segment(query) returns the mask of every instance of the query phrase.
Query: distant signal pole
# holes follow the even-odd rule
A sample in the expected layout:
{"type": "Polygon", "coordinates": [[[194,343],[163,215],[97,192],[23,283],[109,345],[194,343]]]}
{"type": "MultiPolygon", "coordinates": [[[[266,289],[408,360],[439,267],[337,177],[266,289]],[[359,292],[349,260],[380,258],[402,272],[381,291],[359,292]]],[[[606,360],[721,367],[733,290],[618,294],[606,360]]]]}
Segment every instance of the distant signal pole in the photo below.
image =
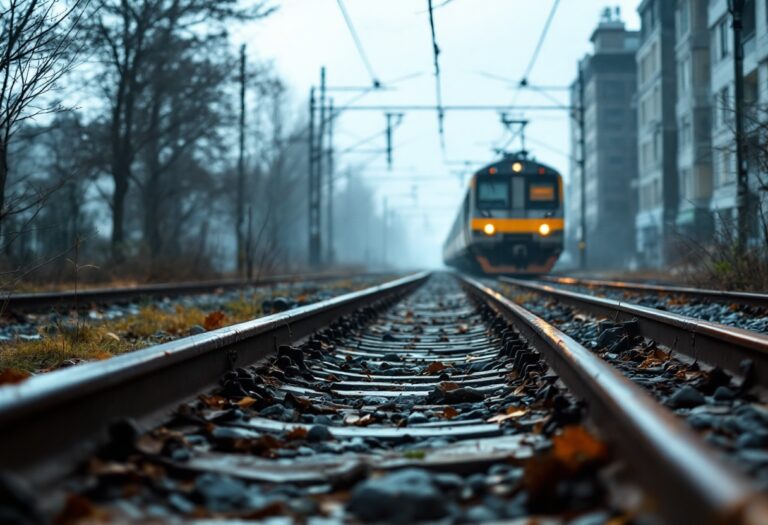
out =
{"type": "Polygon", "coordinates": [[[245,268],[246,248],[244,225],[245,219],[245,141],[246,85],[246,46],[243,44],[240,49],[240,104],[239,127],[239,147],[237,181],[236,212],[237,260],[237,271],[238,277],[242,277],[245,268]]]}
{"type": "Polygon", "coordinates": [[[743,116],[744,94],[744,84],[743,69],[744,53],[742,37],[743,26],[744,0],[729,0],[728,5],[732,18],[733,40],[734,50],[735,126],[737,180],[737,238],[738,248],[746,247],[748,224],[748,175],[745,164],[744,153],[744,120],[743,116]]]}

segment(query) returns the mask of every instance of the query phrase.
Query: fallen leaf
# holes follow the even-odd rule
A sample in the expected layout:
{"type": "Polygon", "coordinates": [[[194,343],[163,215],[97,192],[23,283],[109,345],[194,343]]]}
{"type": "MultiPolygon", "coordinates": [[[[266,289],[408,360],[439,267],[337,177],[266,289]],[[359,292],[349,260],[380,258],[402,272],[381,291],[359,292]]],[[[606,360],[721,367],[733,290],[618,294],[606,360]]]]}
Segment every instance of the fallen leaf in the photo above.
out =
{"type": "Polygon", "coordinates": [[[14,384],[19,383],[27,379],[31,374],[23,370],[11,368],[4,368],[0,373],[0,385],[5,384],[14,384]]]}
{"type": "Polygon", "coordinates": [[[103,339],[110,339],[116,342],[118,342],[122,339],[116,334],[112,332],[107,332],[103,335],[103,339]]]}
{"type": "Polygon", "coordinates": [[[459,412],[454,408],[450,406],[447,406],[440,415],[442,418],[450,420],[458,416],[459,412]]]}
{"type": "Polygon", "coordinates": [[[364,415],[364,416],[354,423],[355,426],[364,427],[365,427],[369,425],[374,422],[374,421],[373,417],[369,414],[364,415]]]}
{"type": "Polygon", "coordinates": [[[561,434],[553,435],[553,455],[560,461],[574,471],[579,469],[584,464],[604,460],[607,456],[608,451],[606,445],[593,436],[583,426],[568,426],[563,429],[561,434]]]}
{"type": "Polygon", "coordinates": [[[492,417],[487,420],[488,423],[501,423],[508,420],[518,418],[524,416],[528,411],[523,408],[512,407],[508,407],[505,412],[492,417]]]}
{"type": "Polygon", "coordinates": [[[444,381],[439,383],[439,387],[442,391],[447,392],[448,392],[459,389],[460,385],[454,382],[444,381]]]}
{"type": "Polygon", "coordinates": [[[457,333],[460,334],[465,334],[469,332],[469,326],[465,324],[460,324],[458,328],[457,329],[457,333]]]}
{"type": "Polygon", "coordinates": [[[430,363],[427,367],[424,372],[427,374],[434,375],[450,367],[438,361],[430,363]]]}
{"type": "Polygon", "coordinates": [[[64,525],[78,523],[85,521],[92,522],[97,522],[107,518],[106,512],[96,507],[89,499],[84,496],[76,494],[70,494],[67,498],[64,507],[55,520],[56,525],[64,525]]]}
{"type": "Polygon", "coordinates": [[[197,397],[204,405],[210,408],[219,409],[225,408],[229,406],[229,400],[221,396],[217,395],[205,396],[207,395],[201,395],[197,397]]]}
{"type": "Polygon", "coordinates": [[[211,313],[204,319],[203,324],[204,328],[209,331],[214,330],[220,328],[224,325],[225,314],[220,311],[216,311],[211,313]]]}
{"type": "Polygon", "coordinates": [[[257,403],[257,400],[248,396],[241,398],[237,403],[237,405],[241,408],[247,408],[257,403]]]}
{"type": "Polygon", "coordinates": [[[286,439],[291,440],[296,440],[305,439],[309,431],[304,427],[294,427],[286,434],[286,439]]]}

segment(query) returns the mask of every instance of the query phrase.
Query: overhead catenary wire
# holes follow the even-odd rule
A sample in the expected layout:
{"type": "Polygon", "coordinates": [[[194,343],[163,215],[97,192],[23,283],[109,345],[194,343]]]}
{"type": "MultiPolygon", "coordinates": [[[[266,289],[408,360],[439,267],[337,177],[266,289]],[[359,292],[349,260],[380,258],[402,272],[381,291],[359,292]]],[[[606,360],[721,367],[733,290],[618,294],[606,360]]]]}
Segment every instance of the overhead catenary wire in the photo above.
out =
{"type": "Polygon", "coordinates": [[[442,152],[445,154],[444,112],[442,98],[441,75],[439,61],[440,49],[437,43],[436,32],[434,18],[434,13],[433,0],[428,0],[429,19],[431,34],[433,53],[434,70],[436,90],[436,101],[438,121],[438,130],[442,152]]]}
{"type": "MultiPolygon", "coordinates": [[[[528,79],[534,68],[547,37],[551,26],[560,4],[560,0],[554,0],[551,8],[531,57],[521,79],[516,87],[510,106],[515,106],[519,97],[521,88],[529,86],[528,79]]],[[[514,138],[508,141],[502,149],[508,145],[514,138]]]]}
{"type": "Polygon", "coordinates": [[[555,0],[548,16],[541,34],[528,65],[526,68],[522,78],[521,83],[527,84],[527,80],[535,66],[544,43],[546,39],[553,20],[560,4],[560,0],[555,0]]]}
{"type": "Polygon", "coordinates": [[[371,78],[372,83],[374,87],[378,88],[381,84],[380,80],[376,74],[362,44],[362,42],[357,32],[350,16],[344,4],[343,0],[337,0],[341,12],[361,59],[363,62],[371,78]]]}

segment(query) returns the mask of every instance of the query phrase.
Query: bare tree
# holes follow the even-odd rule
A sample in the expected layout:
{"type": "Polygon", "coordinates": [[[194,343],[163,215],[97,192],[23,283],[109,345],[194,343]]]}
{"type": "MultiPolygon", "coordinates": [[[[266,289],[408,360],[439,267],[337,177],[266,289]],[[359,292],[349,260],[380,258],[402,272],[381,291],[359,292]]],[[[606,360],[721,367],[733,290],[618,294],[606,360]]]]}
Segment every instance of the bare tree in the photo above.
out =
{"type": "Polygon", "coordinates": [[[200,40],[219,36],[225,32],[226,23],[236,20],[250,20],[268,15],[273,10],[262,0],[253,0],[244,7],[239,0],[144,0],[140,2],[130,2],[123,0],[92,0],[93,14],[89,17],[91,42],[105,66],[102,82],[102,90],[110,106],[111,174],[114,184],[111,206],[113,219],[111,242],[112,258],[117,261],[124,259],[125,241],[124,227],[126,198],[134,172],[133,165],[140,153],[141,143],[136,115],[137,107],[150,85],[150,76],[154,72],[150,66],[155,55],[164,51],[164,44],[179,36],[200,40]]]}
{"type": "Polygon", "coordinates": [[[60,105],[43,100],[73,65],[80,48],[76,38],[76,32],[89,0],[73,0],[68,4],[55,0],[0,0],[0,222],[15,210],[6,201],[6,187],[9,171],[8,159],[9,145],[20,123],[41,114],[59,109],[60,105]]]}

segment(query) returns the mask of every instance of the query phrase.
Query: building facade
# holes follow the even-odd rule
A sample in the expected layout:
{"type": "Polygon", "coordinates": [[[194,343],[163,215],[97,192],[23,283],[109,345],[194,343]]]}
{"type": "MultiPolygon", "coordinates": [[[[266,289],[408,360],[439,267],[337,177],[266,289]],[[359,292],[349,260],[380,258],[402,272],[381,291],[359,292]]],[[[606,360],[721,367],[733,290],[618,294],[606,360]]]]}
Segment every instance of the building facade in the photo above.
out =
{"type": "MultiPolygon", "coordinates": [[[[726,226],[733,224],[737,217],[737,171],[734,135],[734,106],[735,94],[734,71],[734,45],[731,27],[732,22],[727,0],[711,0],[707,11],[710,34],[711,60],[711,98],[713,107],[712,128],[713,162],[713,194],[710,207],[717,225],[726,226]]],[[[765,2],[746,0],[743,13],[744,83],[745,130],[747,134],[757,133],[756,127],[765,126],[768,95],[768,9],[765,2]]],[[[753,236],[759,233],[758,214],[755,208],[755,196],[760,193],[757,188],[764,175],[765,167],[754,158],[754,147],[748,147],[745,163],[750,185],[751,205],[749,212],[749,225],[753,236]]]]}
{"type": "Polygon", "coordinates": [[[673,252],[675,227],[679,197],[679,186],[677,174],[677,149],[675,16],[677,2],[666,0],[643,0],[638,9],[641,19],[640,46],[637,53],[637,70],[638,78],[636,99],[638,111],[638,174],[636,185],[638,196],[638,210],[635,218],[636,248],[639,265],[649,267],[659,267],[668,263],[673,252]]]}
{"type": "Polygon", "coordinates": [[[676,42],[675,51],[677,91],[676,112],[678,137],[677,142],[677,169],[679,202],[677,207],[676,228],[677,235],[695,242],[704,242],[712,237],[714,221],[710,210],[713,187],[712,110],[710,48],[710,35],[707,10],[710,0],[677,0],[676,19],[676,42]]]}
{"type": "MultiPolygon", "coordinates": [[[[635,56],[639,42],[639,33],[626,30],[618,12],[606,9],[591,38],[593,53],[585,57],[579,64],[582,87],[578,79],[573,83],[571,91],[571,106],[577,109],[580,105],[581,91],[583,87],[584,106],[583,110],[585,147],[586,225],[586,243],[587,265],[591,268],[623,267],[629,263],[634,251],[634,220],[636,196],[632,183],[637,174],[637,136],[636,113],[632,105],[637,79],[635,56]]],[[[567,210],[568,216],[567,247],[577,264],[579,259],[578,241],[580,237],[581,209],[581,172],[578,162],[572,161],[567,210]]],[[[571,146],[574,159],[580,156],[580,128],[577,115],[572,119],[571,146]]]]}

